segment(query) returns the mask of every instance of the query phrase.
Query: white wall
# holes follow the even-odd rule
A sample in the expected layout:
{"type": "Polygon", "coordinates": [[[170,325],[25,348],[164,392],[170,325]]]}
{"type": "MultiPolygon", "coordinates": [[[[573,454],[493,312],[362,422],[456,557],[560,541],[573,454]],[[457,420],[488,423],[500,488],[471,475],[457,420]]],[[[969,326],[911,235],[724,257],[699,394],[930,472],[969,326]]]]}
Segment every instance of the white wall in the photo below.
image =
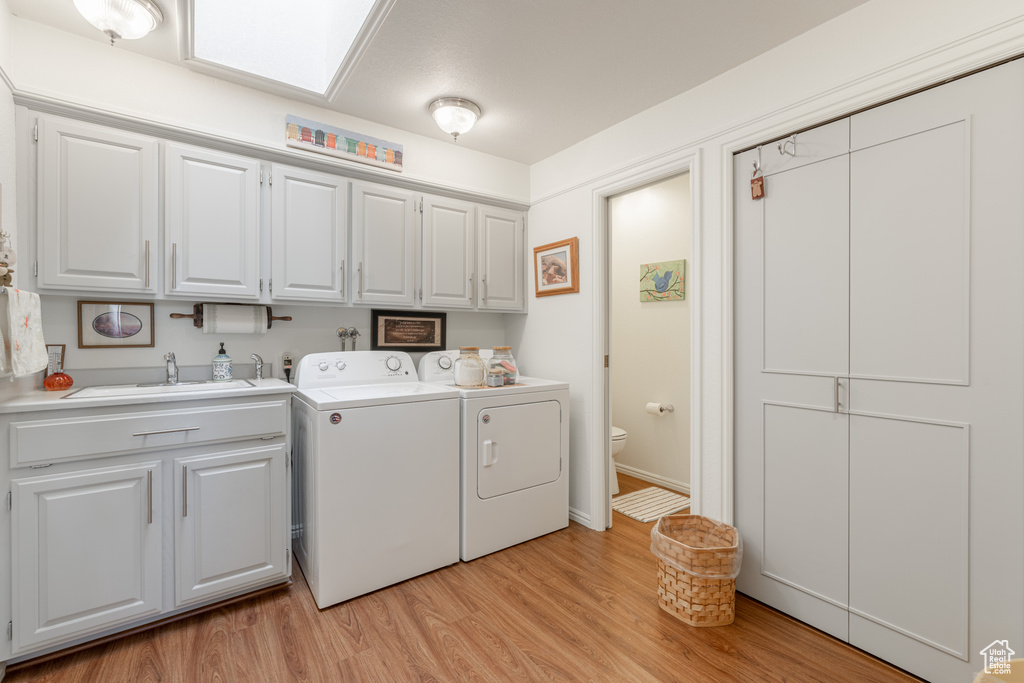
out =
{"type": "Polygon", "coordinates": [[[873,0],[701,86],[639,114],[531,167],[530,247],[576,235],[580,237],[581,293],[530,300],[530,317],[513,326],[510,342],[519,346],[519,360],[537,376],[550,375],[572,380],[573,420],[571,455],[571,505],[581,519],[592,514],[592,491],[600,476],[592,467],[603,460],[601,425],[595,424],[595,403],[603,400],[595,369],[602,361],[593,344],[597,315],[592,296],[603,275],[603,264],[594,260],[601,228],[596,222],[594,193],[606,179],[687,150],[701,151],[702,166],[695,170],[700,191],[693,199],[701,212],[693,231],[702,251],[692,256],[700,264],[700,277],[691,284],[697,319],[700,374],[701,421],[693,426],[698,443],[695,449],[694,511],[729,521],[732,515],[731,494],[731,155],[734,151],[1024,51],[1024,5],[1014,0],[979,0],[968,3],[921,0],[873,0]]]}
{"type": "MultiPolygon", "coordinates": [[[[688,492],[690,472],[690,300],[641,302],[639,292],[640,264],[684,258],[691,269],[689,173],[677,176],[609,199],[609,221],[611,248],[610,307],[610,376],[612,423],[628,432],[626,448],[616,457],[620,471],[688,492]],[[674,411],[654,416],[644,411],[647,402],[672,403],[674,411]]],[[[690,277],[687,271],[686,282],[688,293],[690,277]]]]}
{"type": "MultiPolygon", "coordinates": [[[[529,173],[526,165],[466,149],[451,142],[429,138],[311,105],[247,88],[55,29],[16,17],[10,17],[12,65],[9,75],[18,90],[128,116],[284,150],[285,114],[295,115],[403,144],[404,177],[500,198],[525,202],[529,197],[529,173]]],[[[355,162],[337,161],[341,167],[355,162]]],[[[355,164],[364,170],[371,167],[355,164]]]]}

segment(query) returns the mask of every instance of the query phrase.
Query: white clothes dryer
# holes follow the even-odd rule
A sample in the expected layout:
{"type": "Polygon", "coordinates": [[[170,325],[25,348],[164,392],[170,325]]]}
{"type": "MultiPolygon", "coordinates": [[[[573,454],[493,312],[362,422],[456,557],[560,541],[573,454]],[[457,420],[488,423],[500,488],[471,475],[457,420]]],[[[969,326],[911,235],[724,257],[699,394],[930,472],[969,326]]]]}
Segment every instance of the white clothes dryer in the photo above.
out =
{"type": "MultiPolygon", "coordinates": [[[[474,389],[458,388],[460,399],[461,474],[460,479],[460,558],[468,561],[566,527],[568,523],[569,391],[568,383],[520,376],[516,385],[474,389]]],[[[454,387],[454,363],[459,351],[441,351],[426,353],[418,364],[420,381],[454,387]]]]}
{"type": "Polygon", "coordinates": [[[459,561],[459,394],[454,388],[418,382],[410,355],[401,352],[355,351],[305,355],[297,366],[292,418],[296,532],[293,542],[294,555],[302,569],[318,606],[323,608],[459,561]]]}

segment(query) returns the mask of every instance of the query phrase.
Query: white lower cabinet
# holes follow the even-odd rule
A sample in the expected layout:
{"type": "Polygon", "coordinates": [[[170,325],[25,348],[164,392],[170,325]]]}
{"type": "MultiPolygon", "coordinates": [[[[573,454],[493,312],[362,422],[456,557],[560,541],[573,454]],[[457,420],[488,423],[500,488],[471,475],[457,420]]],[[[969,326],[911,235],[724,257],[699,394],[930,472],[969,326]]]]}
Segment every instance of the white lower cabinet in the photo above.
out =
{"type": "Polygon", "coordinates": [[[13,582],[13,652],[27,651],[162,611],[162,540],[161,461],[150,461],[131,465],[87,470],[68,474],[21,478],[12,481],[13,582]]]}
{"type": "Polygon", "coordinates": [[[138,626],[286,581],[290,574],[290,497],[288,455],[289,384],[280,391],[230,399],[185,400],[160,403],[0,413],[0,443],[11,444],[7,457],[0,458],[0,467],[11,487],[10,587],[12,595],[10,649],[1,653],[20,658],[138,626]],[[49,432],[50,440],[36,437],[49,432]]]}
{"type": "Polygon", "coordinates": [[[233,589],[287,574],[286,455],[284,444],[174,460],[177,519],[175,529],[176,586],[175,605],[181,606],[233,589]]]}

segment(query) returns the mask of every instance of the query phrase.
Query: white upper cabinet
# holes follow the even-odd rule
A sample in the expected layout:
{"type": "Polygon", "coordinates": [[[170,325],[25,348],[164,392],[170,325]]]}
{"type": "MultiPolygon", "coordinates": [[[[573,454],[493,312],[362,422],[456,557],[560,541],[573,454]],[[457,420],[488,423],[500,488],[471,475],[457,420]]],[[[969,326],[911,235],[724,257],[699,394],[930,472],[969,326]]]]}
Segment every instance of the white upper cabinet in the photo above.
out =
{"type": "Polygon", "coordinates": [[[479,310],[512,311],[524,311],[524,257],[525,245],[523,213],[494,207],[481,206],[478,213],[479,229],[477,267],[480,281],[477,300],[479,310]]]}
{"type": "Polygon", "coordinates": [[[416,195],[410,191],[372,183],[352,182],[352,214],[353,248],[352,264],[355,268],[353,302],[411,307],[415,299],[415,261],[416,195]]]}
{"type": "Polygon", "coordinates": [[[152,138],[57,117],[40,116],[38,120],[38,212],[39,288],[44,289],[66,289],[134,293],[154,293],[157,287],[158,191],[158,142],[152,138]]]}
{"type": "Polygon", "coordinates": [[[273,300],[296,300],[345,302],[348,296],[346,281],[346,251],[348,235],[348,180],[342,177],[274,164],[272,171],[272,257],[271,292],[273,300]]]}
{"type": "Polygon", "coordinates": [[[259,162],[249,158],[182,145],[169,143],[165,147],[166,222],[165,227],[165,289],[171,295],[208,295],[220,298],[258,299],[261,293],[258,272],[260,256],[259,231],[259,162]]]}
{"type": "Polygon", "coordinates": [[[477,286],[475,271],[476,256],[475,245],[477,226],[477,208],[474,204],[440,197],[426,196],[423,201],[422,262],[422,304],[426,307],[449,308],[473,308],[475,304],[475,290],[477,286]]]}

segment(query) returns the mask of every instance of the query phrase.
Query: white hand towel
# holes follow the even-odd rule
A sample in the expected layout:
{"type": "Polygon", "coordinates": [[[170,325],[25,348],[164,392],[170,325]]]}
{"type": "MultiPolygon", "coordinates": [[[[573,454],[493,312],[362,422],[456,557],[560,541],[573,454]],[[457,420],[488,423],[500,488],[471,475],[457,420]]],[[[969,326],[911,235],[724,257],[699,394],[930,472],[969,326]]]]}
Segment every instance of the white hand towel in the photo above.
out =
{"type": "Polygon", "coordinates": [[[210,334],[265,334],[267,330],[267,306],[203,304],[203,333],[210,334]]]}
{"type": "Polygon", "coordinates": [[[0,295],[0,327],[2,331],[4,350],[1,372],[12,372],[16,378],[35,373],[46,369],[48,360],[41,324],[41,308],[38,294],[8,287],[5,291],[7,295],[0,295]]]}

